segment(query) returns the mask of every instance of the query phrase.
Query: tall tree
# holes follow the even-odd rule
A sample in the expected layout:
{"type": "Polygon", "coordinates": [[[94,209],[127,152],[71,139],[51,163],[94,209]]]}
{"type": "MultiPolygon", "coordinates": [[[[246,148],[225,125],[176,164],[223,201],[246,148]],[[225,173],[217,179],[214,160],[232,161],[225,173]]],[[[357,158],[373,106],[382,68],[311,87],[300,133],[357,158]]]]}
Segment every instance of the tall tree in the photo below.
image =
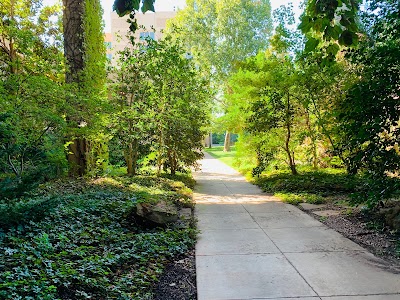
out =
{"type": "Polygon", "coordinates": [[[151,93],[150,98],[154,106],[154,117],[156,140],[154,149],[157,154],[158,173],[162,167],[170,170],[172,175],[182,168],[196,165],[196,161],[201,158],[202,139],[205,133],[203,129],[208,123],[209,118],[208,114],[211,95],[207,77],[201,75],[201,69],[196,68],[191,58],[186,53],[181,44],[168,36],[160,41],[149,40],[147,51],[147,60],[153,62],[145,68],[149,74],[151,85],[151,93]]]}
{"type": "Polygon", "coordinates": [[[70,129],[68,137],[68,159],[70,167],[70,175],[75,176],[80,176],[84,175],[88,168],[88,158],[89,148],[87,136],[87,131],[93,123],[91,118],[96,112],[96,107],[101,98],[101,93],[104,92],[105,74],[105,50],[102,29],[102,12],[99,0],[87,0],[83,1],[63,0],[64,8],[63,22],[64,34],[64,51],[67,68],[66,73],[66,83],[69,85],[71,93],[67,98],[70,109],[67,113],[67,122],[70,129]]]}
{"type": "Polygon", "coordinates": [[[167,31],[172,32],[174,36],[182,40],[188,51],[193,55],[195,60],[209,72],[214,75],[214,79],[220,82],[225,80],[227,76],[234,67],[235,62],[241,61],[247,57],[254,55],[261,49],[266,49],[269,36],[272,30],[271,11],[269,0],[256,1],[248,0],[225,0],[219,1],[213,0],[209,1],[203,0],[188,0],[185,8],[178,11],[177,16],[169,21],[167,25],[167,31]]]}
{"type": "MultiPolygon", "coordinates": [[[[167,23],[167,31],[172,33],[175,38],[182,40],[188,52],[193,56],[195,60],[212,78],[214,86],[222,95],[224,90],[223,86],[237,63],[252,55],[256,54],[260,49],[266,49],[272,28],[270,0],[255,1],[249,0],[195,0],[188,0],[185,8],[179,11],[176,17],[167,23]]],[[[229,152],[230,138],[229,131],[226,131],[225,150],[229,152]]],[[[225,110],[223,102],[220,109],[225,110]]]]}
{"type": "Polygon", "coordinates": [[[356,75],[361,79],[347,92],[346,97],[337,102],[337,122],[341,148],[345,156],[349,171],[354,173],[360,170],[367,171],[375,176],[386,177],[387,172],[398,172],[400,165],[400,153],[399,149],[400,133],[399,114],[400,116],[399,95],[400,67],[399,58],[400,52],[399,48],[400,40],[400,7],[398,1],[389,0],[387,1],[369,1],[370,6],[365,21],[367,31],[358,48],[350,53],[351,62],[357,66],[356,75]]]}

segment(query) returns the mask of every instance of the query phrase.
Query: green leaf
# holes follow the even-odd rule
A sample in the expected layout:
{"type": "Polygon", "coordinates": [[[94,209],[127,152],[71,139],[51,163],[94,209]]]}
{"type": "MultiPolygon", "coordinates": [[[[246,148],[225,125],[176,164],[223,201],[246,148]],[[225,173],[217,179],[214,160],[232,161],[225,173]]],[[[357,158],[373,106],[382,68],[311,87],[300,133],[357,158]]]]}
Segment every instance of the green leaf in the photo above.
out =
{"type": "Polygon", "coordinates": [[[332,40],[330,39],[336,40],[339,38],[340,34],[342,31],[341,27],[337,25],[333,26],[327,26],[324,32],[324,38],[327,40],[332,40]]]}
{"type": "Polygon", "coordinates": [[[304,33],[306,33],[313,27],[312,20],[311,18],[307,16],[303,16],[301,19],[301,22],[298,28],[300,30],[304,33]]]}
{"type": "Polygon", "coordinates": [[[144,13],[148,11],[153,11],[153,12],[155,11],[154,6],[154,4],[155,0],[143,0],[142,11],[144,13]]]}
{"type": "Polygon", "coordinates": [[[140,0],[115,0],[113,5],[113,9],[120,17],[124,16],[132,11],[137,10],[139,10],[140,2],[140,0]]]}
{"type": "Polygon", "coordinates": [[[350,31],[346,30],[340,35],[339,40],[340,45],[349,46],[353,44],[353,35],[350,31]]]}
{"type": "Polygon", "coordinates": [[[330,54],[334,56],[336,56],[336,55],[340,48],[339,47],[336,43],[335,44],[331,44],[326,48],[326,52],[329,54],[330,54]]]}
{"type": "Polygon", "coordinates": [[[314,50],[318,45],[319,44],[319,40],[312,37],[310,37],[306,43],[305,46],[305,52],[310,52],[314,50]]]}

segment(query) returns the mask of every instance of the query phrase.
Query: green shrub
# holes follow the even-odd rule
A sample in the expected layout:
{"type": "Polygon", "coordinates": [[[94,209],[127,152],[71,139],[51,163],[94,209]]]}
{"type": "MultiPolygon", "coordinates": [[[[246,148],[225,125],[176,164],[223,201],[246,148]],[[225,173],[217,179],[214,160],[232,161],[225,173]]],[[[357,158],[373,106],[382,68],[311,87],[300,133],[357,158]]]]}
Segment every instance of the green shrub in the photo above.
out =
{"type": "Polygon", "coordinates": [[[298,205],[299,203],[303,203],[303,199],[300,195],[296,194],[288,193],[275,193],[274,195],[281,199],[283,202],[294,205],[298,205]]]}
{"type": "Polygon", "coordinates": [[[254,179],[255,184],[261,187],[265,192],[293,192],[297,193],[301,192],[325,195],[333,195],[343,193],[350,193],[356,191],[362,180],[358,177],[352,176],[342,173],[331,174],[323,171],[317,172],[307,172],[294,176],[286,172],[279,171],[281,172],[271,172],[254,179]]]}
{"type": "Polygon", "coordinates": [[[322,204],[326,202],[325,198],[321,196],[316,194],[300,193],[299,194],[295,193],[275,193],[274,195],[278,197],[284,202],[290,204],[297,205],[301,203],[318,204],[322,204]]]}

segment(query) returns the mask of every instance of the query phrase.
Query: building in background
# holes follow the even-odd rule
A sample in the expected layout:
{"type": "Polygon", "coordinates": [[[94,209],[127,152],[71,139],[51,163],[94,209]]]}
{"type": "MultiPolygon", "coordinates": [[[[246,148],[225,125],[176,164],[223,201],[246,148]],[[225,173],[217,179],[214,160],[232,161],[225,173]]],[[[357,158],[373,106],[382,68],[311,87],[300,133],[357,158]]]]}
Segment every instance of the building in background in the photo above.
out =
{"type": "MultiPolygon", "coordinates": [[[[126,36],[129,31],[129,23],[127,22],[128,16],[123,17],[119,17],[115,12],[111,12],[111,33],[105,33],[105,41],[107,49],[107,57],[113,65],[117,57],[118,52],[123,50],[130,45],[129,40],[126,36]]],[[[177,11],[168,11],[166,12],[156,12],[136,13],[137,22],[140,28],[135,33],[136,38],[141,39],[148,37],[150,37],[156,40],[162,38],[162,30],[165,29],[167,20],[175,17],[177,11]]]]}
{"type": "Polygon", "coordinates": [[[107,58],[111,61],[112,57],[112,37],[111,33],[105,33],[104,36],[104,41],[106,49],[106,54],[107,58]]]}

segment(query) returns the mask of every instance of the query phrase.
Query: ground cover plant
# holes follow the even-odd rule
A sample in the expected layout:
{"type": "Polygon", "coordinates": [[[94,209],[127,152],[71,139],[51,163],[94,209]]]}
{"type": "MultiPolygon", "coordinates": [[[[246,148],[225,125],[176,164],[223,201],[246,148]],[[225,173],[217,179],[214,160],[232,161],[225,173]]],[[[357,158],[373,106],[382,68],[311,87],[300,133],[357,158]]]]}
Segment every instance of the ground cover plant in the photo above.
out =
{"type": "Polygon", "coordinates": [[[194,246],[196,233],[193,228],[143,228],[136,224],[132,218],[132,212],[137,202],[165,198],[177,202],[184,198],[190,197],[190,190],[182,182],[169,179],[142,176],[130,178],[126,177],[105,178],[83,181],[61,181],[44,185],[21,199],[1,203],[0,210],[0,250],[3,259],[0,265],[0,298],[7,299],[151,299],[153,288],[168,261],[177,256],[185,253],[194,246]]]}

